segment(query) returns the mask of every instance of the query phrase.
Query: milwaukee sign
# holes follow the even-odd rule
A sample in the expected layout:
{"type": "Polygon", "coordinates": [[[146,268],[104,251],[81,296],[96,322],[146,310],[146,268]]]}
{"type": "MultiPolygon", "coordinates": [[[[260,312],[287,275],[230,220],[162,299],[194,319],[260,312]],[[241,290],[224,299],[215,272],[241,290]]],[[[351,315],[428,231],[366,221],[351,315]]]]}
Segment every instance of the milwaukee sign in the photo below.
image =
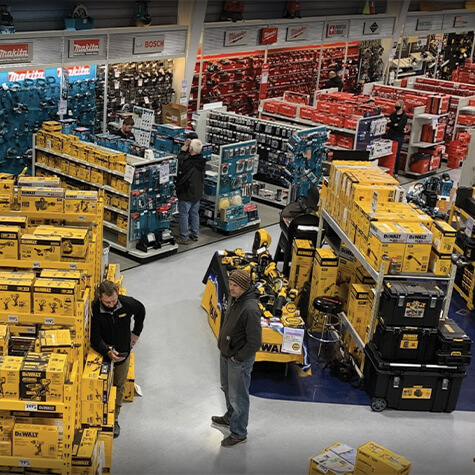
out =
{"type": "Polygon", "coordinates": [[[32,62],[32,54],[33,48],[32,43],[10,43],[8,44],[0,44],[0,63],[32,62]]]}
{"type": "Polygon", "coordinates": [[[95,39],[79,39],[69,40],[69,57],[85,56],[94,55],[99,55],[101,52],[101,39],[97,38],[95,39]]]}
{"type": "Polygon", "coordinates": [[[226,31],[225,34],[224,46],[237,46],[246,45],[250,42],[250,37],[249,30],[232,30],[230,31],[226,31]]]}

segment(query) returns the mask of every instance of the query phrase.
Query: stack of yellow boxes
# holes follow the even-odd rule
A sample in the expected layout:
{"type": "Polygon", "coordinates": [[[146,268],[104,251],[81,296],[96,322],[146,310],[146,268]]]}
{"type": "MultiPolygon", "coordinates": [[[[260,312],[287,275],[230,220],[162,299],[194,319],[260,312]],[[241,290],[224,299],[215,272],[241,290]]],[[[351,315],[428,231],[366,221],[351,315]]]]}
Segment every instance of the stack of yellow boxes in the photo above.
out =
{"type": "Polygon", "coordinates": [[[289,274],[289,289],[302,289],[305,283],[310,281],[312,269],[312,264],[314,256],[315,250],[313,243],[309,240],[298,239],[294,239],[292,249],[292,255],[291,266],[289,274]]]}
{"type": "Polygon", "coordinates": [[[406,475],[410,473],[411,466],[411,462],[402,456],[397,454],[374,442],[369,442],[357,448],[357,453],[353,475],[381,474],[394,475],[406,475]]]}
{"type": "Polygon", "coordinates": [[[133,402],[135,391],[135,354],[131,351],[129,358],[130,358],[130,362],[125,385],[125,390],[123,400],[129,402],[133,402]]]}
{"type": "Polygon", "coordinates": [[[101,443],[98,438],[98,428],[84,428],[76,431],[74,438],[72,450],[72,475],[95,475],[99,472],[99,467],[103,468],[104,462],[104,455],[101,443]]]}
{"type": "Polygon", "coordinates": [[[3,173],[0,173],[0,210],[9,210],[13,202],[14,196],[15,181],[12,175],[3,173]]]}
{"type": "Polygon", "coordinates": [[[71,336],[71,331],[68,329],[56,329],[54,330],[41,330],[38,332],[37,345],[38,350],[45,353],[58,353],[66,355],[67,361],[71,366],[77,358],[77,354],[76,345],[74,345],[71,336]]]}
{"type": "Polygon", "coordinates": [[[4,356],[8,355],[8,349],[10,334],[10,329],[8,325],[0,325],[0,356],[4,356]]]}
{"type": "Polygon", "coordinates": [[[113,371],[112,364],[108,361],[104,361],[102,356],[91,349],[87,356],[81,383],[81,423],[95,427],[107,425],[108,421],[108,414],[111,408],[108,407],[110,400],[109,396],[112,385],[113,371]]]}
{"type": "Polygon", "coordinates": [[[433,234],[433,239],[429,265],[429,270],[437,275],[446,275],[450,273],[451,265],[451,257],[455,243],[456,235],[456,231],[447,222],[443,221],[435,220],[432,224],[431,230],[433,234]]]}
{"type": "Polygon", "coordinates": [[[31,273],[21,273],[11,272],[9,273],[5,272],[0,275],[0,311],[4,312],[8,312],[12,315],[21,314],[31,314],[33,309],[32,302],[33,287],[35,278],[31,273]]]}
{"type": "Polygon", "coordinates": [[[15,423],[13,433],[12,455],[26,459],[38,457],[45,458],[57,458],[58,454],[59,432],[58,427],[54,425],[34,423],[30,424],[15,423]]]}

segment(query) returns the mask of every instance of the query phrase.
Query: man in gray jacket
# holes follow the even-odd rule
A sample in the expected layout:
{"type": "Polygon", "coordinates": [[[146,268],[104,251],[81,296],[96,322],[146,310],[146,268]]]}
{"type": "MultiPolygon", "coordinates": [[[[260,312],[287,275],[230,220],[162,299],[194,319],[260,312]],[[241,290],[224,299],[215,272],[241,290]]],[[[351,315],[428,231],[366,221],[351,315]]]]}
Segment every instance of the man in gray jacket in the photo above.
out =
{"type": "Polygon", "coordinates": [[[218,339],[218,347],[221,353],[220,358],[220,375],[221,387],[225,394],[227,412],[222,416],[212,416],[212,423],[219,426],[229,427],[231,434],[220,442],[223,447],[231,447],[247,440],[247,428],[249,416],[249,390],[251,379],[251,374],[256,353],[260,349],[262,337],[261,318],[261,312],[258,306],[257,296],[255,287],[251,283],[250,273],[238,268],[229,275],[229,292],[232,297],[229,304],[223,320],[218,339]]]}

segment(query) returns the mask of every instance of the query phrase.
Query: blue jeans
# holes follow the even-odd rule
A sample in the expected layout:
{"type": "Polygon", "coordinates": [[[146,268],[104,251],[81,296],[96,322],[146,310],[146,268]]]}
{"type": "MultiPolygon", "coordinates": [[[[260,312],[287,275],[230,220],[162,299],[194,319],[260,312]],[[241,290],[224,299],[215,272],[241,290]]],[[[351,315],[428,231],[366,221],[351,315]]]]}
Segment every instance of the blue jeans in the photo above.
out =
{"type": "Polygon", "coordinates": [[[225,394],[227,410],[223,417],[227,421],[229,421],[231,434],[234,438],[241,439],[247,437],[247,428],[249,416],[250,399],[249,398],[249,390],[253,365],[255,359],[255,355],[242,362],[234,362],[230,359],[220,355],[220,374],[221,388],[225,394]]]}
{"type": "Polygon", "coordinates": [[[198,236],[199,230],[199,215],[200,201],[191,202],[180,200],[178,201],[179,221],[179,232],[180,236],[184,238],[188,238],[188,231],[190,227],[192,236],[198,236]]]}

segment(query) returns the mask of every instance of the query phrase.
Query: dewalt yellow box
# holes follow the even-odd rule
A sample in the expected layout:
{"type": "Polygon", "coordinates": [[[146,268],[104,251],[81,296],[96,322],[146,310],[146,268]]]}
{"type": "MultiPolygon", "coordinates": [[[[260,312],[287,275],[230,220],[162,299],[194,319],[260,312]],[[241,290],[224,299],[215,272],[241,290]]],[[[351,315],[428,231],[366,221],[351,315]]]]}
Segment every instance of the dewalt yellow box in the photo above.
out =
{"type": "Polygon", "coordinates": [[[79,214],[86,213],[95,213],[97,209],[97,200],[98,198],[97,191],[78,190],[76,191],[69,190],[65,192],[64,210],[66,214],[67,213],[79,214]]]}
{"type": "Polygon", "coordinates": [[[99,430],[95,428],[84,428],[76,431],[74,435],[72,453],[72,467],[91,467],[97,463],[96,456],[97,458],[97,449],[96,444],[99,430]]]}
{"type": "Polygon", "coordinates": [[[0,417],[0,437],[5,437],[10,438],[14,427],[15,421],[15,416],[9,415],[3,415],[1,416],[0,417]]]}
{"type": "Polygon", "coordinates": [[[131,352],[130,355],[130,361],[125,386],[125,390],[123,398],[124,401],[131,402],[133,401],[135,392],[135,353],[131,352]]]}
{"type": "Polygon", "coordinates": [[[336,287],[336,291],[335,295],[341,298],[345,303],[344,308],[346,308],[346,304],[348,299],[350,287],[355,271],[355,258],[352,252],[342,243],[339,251],[337,275],[336,287]]]}
{"type": "Polygon", "coordinates": [[[87,357],[82,378],[81,391],[81,401],[100,402],[107,402],[110,390],[112,384],[113,372],[111,363],[108,361],[104,361],[102,356],[94,351],[90,350],[87,357]]]}
{"type": "Polygon", "coordinates": [[[60,122],[56,121],[46,121],[42,123],[42,129],[44,132],[55,133],[61,133],[62,129],[62,125],[60,122]]]}
{"type": "Polygon", "coordinates": [[[34,230],[34,235],[51,235],[60,237],[61,241],[61,257],[73,257],[84,258],[87,253],[89,241],[89,230],[84,228],[62,227],[58,227],[45,225],[43,226],[39,226],[34,230]]]}
{"type": "Polygon", "coordinates": [[[289,276],[289,288],[299,289],[303,288],[305,282],[310,281],[311,275],[312,265],[315,249],[311,240],[294,239],[292,249],[292,255],[291,266],[289,276]]]}
{"type": "Polygon", "coordinates": [[[445,221],[434,220],[430,229],[433,235],[433,239],[432,246],[438,253],[443,254],[451,254],[453,250],[455,244],[456,234],[456,230],[445,221]]]}
{"type": "Polygon", "coordinates": [[[10,211],[13,200],[13,194],[11,195],[0,193],[0,211],[4,211],[5,210],[10,211]]]}
{"type": "Polygon", "coordinates": [[[355,473],[363,474],[400,475],[405,475],[409,474],[411,467],[411,462],[402,456],[397,454],[374,442],[369,442],[357,448],[357,454],[355,464],[355,473]]]}
{"type": "Polygon", "coordinates": [[[0,225],[3,226],[18,226],[22,231],[26,229],[28,224],[28,218],[24,216],[0,216],[0,225]]]}
{"type": "Polygon", "coordinates": [[[419,223],[398,223],[397,225],[407,236],[406,247],[402,269],[402,273],[424,273],[428,272],[429,262],[433,236],[431,232],[423,225],[419,223]]]}
{"type": "Polygon", "coordinates": [[[13,399],[19,399],[19,393],[20,373],[23,360],[23,357],[17,357],[9,356],[11,357],[4,358],[0,367],[0,380],[4,382],[2,386],[3,390],[0,394],[0,398],[13,399]]]}
{"type": "Polygon", "coordinates": [[[55,176],[41,177],[19,176],[17,186],[20,187],[46,188],[60,188],[60,179],[55,176]]]}
{"type": "Polygon", "coordinates": [[[391,267],[393,272],[401,272],[405,254],[407,236],[406,232],[401,230],[396,224],[388,222],[371,222],[368,244],[366,250],[363,254],[367,256],[367,260],[376,271],[379,271],[381,264],[385,263],[384,273],[388,273],[391,267]]]}
{"type": "Polygon", "coordinates": [[[17,423],[14,428],[13,435],[13,442],[12,455],[24,458],[44,457],[51,458],[56,458],[58,451],[58,427],[52,425],[32,424],[25,424],[17,423]]]}
{"type": "Polygon", "coordinates": [[[12,450],[12,441],[10,437],[6,438],[0,438],[0,456],[11,456],[12,450]]]}
{"type": "Polygon", "coordinates": [[[50,187],[52,188],[42,187],[43,188],[35,187],[25,187],[20,189],[19,196],[21,208],[22,211],[34,212],[39,213],[43,212],[56,213],[63,213],[64,205],[64,190],[61,188],[50,187]]]}
{"type": "Polygon", "coordinates": [[[3,259],[18,259],[19,244],[19,240],[21,233],[21,229],[17,226],[6,226],[0,225],[0,257],[3,259]]]}
{"type": "Polygon", "coordinates": [[[66,280],[54,280],[38,278],[34,284],[33,296],[34,308],[35,313],[39,315],[50,314],[54,314],[66,316],[75,316],[77,286],[74,281],[66,280]]]}
{"type": "Polygon", "coordinates": [[[113,446],[113,432],[108,432],[101,430],[98,435],[98,440],[103,443],[104,449],[104,464],[102,468],[110,471],[112,466],[113,446]]]}
{"type": "Polygon", "coordinates": [[[90,286],[90,276],[78,270],[68,269],[63,270],[49,269],[43,269],[40,274],[40,277],[48,279],[72,280],[76,282],[78,286],[80,295],[84,291],[86,287],[90,286]]]}
{"type": "Polygon", "coordinates": [[[0,356],[4,356],[8,355],[9,344],[10,334],[10,327],[7,325],[0,325],[0,356]]]}
{"type": "Polygon", "coordinates": [[[102,426],[106,424],[107,420],[108,406],[108,402],[83,400],[81,402],[81,423],[94,426],[102,426]]]}
{"type": "Polygon", "coordinates": [[[34,280],[30,279],[0,278],[0,307],[3,312],[7,311],[13,314],[28,314],[32,313],[32,289],[34,280]]]}
{"type": "Polygon", "coordinates": [[[451,256],[453,255],[449,254],[440,254],[433,248],[432,248],[429,261],[429,271],[437,275],[446,276],[450,274],[452,263],[451,256]]]}
{"type": "Polygon", "coordinates": [[[328,296],[333,296],[337,293],[336,284],[338,265],[338,257],[330,248],[320,248],[315,250],[315,256],[313,262],[308,314],[308,323],[312,325],[314,314],[313,302],[316,297],[325,295],[328,296]]]}
{"type": "Polygon", "coordinates": [[[364,341],[365,335],[366,327],[371,318],[370,295],[372,292],[372,286],[361,284],[352,284],[347,308],[347,315],[348,319],[352,324],[356,331],[364,341]]]}
{"type": "Polygon", "coordinates": [[[20,259],[31,259],[37,261],[60,261],[61,257],[61,239],[59,236],[45,235],[23,234],[20,239],[20,259]]]}
{"type": "Polygon", "coordinates": [[[358,262],[356,262],[355,265],[356,269],[355,276],[355,283],[359,283],[369,285],[375,285],[375,281],[362,265],[358,262]]]}

